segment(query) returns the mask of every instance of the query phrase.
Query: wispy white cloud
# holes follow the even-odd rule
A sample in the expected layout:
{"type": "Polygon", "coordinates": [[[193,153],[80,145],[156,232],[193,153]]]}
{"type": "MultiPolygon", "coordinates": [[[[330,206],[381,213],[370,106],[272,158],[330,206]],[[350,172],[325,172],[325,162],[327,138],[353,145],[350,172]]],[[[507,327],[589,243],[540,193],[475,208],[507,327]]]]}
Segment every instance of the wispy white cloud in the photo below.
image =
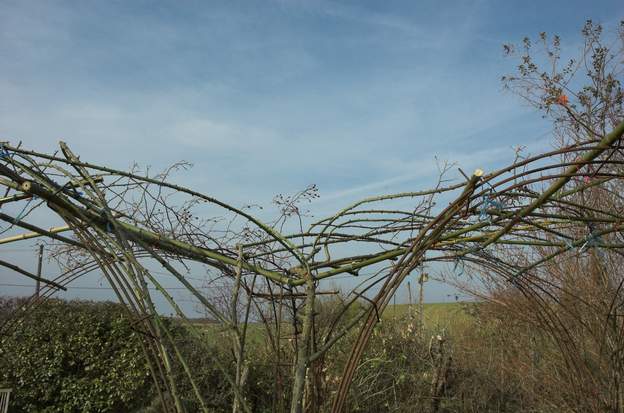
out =
{"type": "MultiPolygon", "coordinates": [[[[406,183],[412,185],[412,191],[416,191],[428,189],[440,175],[440,171],[446,166],[452,166],[446,179],[462,179],[456,168],[461,168],[469,173],[479,168],[488,172],[508,164],[514,160],[515,148],[510,146],[500,146],[492,148],[483,149],[468,153],[464,152],[445,153],[444,158],[424,157],[395,165],[396,169],[408,171],[402,174],[356,186],[345,188],[323,195],[315,204],[320,205],[326,203],[337,205],[341,199],[361,198],[367,196],[398,192],[399,188],[403,189],[406,183]]],[[[551,140],[547,133],[528,145],[524,145],[523,155],[548,150],[551,140]]]]}
{"type": "MultiPolygon", "coordinates": [[[[534,141],[544,124],[510,96],[501,93],[500,75],[514,70],[513,63],[503,61],[497,39],[510,40],[548,29],[529,22],[519,28],[509,22],[526,11],[525,5],[502,5],[495,2],[406,2],[395,7],[388,3],[345,2],[209,3],[157,3],[146,9],[137,3],[119,2],[70,3],[66,2],[3,1],[0,16],[0,139],[23,140],[25,146],[46,151],[54,150],[59,139],[67,141],[83,159],[124,169],[134,161],[158,168],[182,159],[193,162],[196,167],[180,179],[182,183],[233,203],[268,202],[275,193],[295,191],[315,182],[321,190],[321,202],[311,205],[321,213],[334,210],[359,197],[427,187],[437,175],[434,157],[455,162],[469,171],[478,166],[485,168],[512,157],[511,145],[534,141]]],[[[544,7],[538,18],[557,23],[563,7],[544,7]]],[[[581,2],[572,11],[579,20],[596,8],[581,2]]]]}

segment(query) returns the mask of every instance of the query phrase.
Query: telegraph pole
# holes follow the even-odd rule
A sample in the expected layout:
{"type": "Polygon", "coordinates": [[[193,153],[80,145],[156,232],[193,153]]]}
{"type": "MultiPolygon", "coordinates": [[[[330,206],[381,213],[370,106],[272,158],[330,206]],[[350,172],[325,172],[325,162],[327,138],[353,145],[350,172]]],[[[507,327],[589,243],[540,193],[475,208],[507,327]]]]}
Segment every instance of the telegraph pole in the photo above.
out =
{"type": "Polygon", "coordinates": [[[429,277],[427,272],[422,272],[419,279],[419,313],[420,329],[421,337],[424,330],[424,283],[428,281],[429,277]]]}
{"type": "MultiPolygon", "coordinates": [[[[42,267],[43,249],[43,245],[40,245],[39,248],[38,258],[37,277],[41,278],[42,267]]],[[[39,298],[40,292],[40,282],[38,278],[36,281],[36,287],[35,296],[39,298]]]]}
{"type": "Polygon", "coordinates": [[[407,284],[408,292],[409,305],[408,308],[408,312],[410,320],[413,318],[413,312],[414,312],[412,296],[411,285],[411,284],[408,280],[407,284]]]}

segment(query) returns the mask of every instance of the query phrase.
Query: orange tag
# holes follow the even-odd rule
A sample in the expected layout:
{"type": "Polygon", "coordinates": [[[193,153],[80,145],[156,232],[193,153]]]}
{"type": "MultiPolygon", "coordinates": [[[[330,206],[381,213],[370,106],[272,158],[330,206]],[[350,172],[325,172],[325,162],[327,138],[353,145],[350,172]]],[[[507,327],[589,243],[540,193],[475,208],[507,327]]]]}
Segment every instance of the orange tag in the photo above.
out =
{"type": "Polygon", "coordinates": [[[563,106],[565,106],[567,105],[569,101],[567,96],[565,94],[561,94],[557,99],[557,103],[563,106]]]}

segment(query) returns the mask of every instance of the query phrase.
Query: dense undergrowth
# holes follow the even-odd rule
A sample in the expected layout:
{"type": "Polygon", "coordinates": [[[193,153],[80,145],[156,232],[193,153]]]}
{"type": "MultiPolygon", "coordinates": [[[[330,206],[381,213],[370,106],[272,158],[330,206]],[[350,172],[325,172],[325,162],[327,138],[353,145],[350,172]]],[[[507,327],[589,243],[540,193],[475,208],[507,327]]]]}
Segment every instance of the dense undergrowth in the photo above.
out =
{"type": "MultiPolygon", "coordinates": [[[[538,348],[539,338],[522,333],[522,324],[511,328],[484,304],[456,304],[427,307],[424,327],[419,324],[416,308],[389,309],[377,328],[351,388],[348,409],[355,412],[400,412],[423,411],[454,412],[548,412],[548,404],[543,400],[536,400],[534,390],[527,386],[526,375],[548,375],[548,363],[540,362],[538,354],[547,355],[547,343],[538,348]],[[521,337],[532,337],[529,343],[521,343],[521,337]],[[516,340],[517,346],[508,348],[511,339],[516,340]],[[522,354],[524,344],[530,351],[522,354]],[[511,365],[511,351],[515,359],[511,365]]],[[[81,412],[160,411],[160,404],[143,358],[140,343],[141,332],[130,322],[122,307],[112,303],[55,300],[42,305],[16,326],[11,334],[2,337],[0,347],[0,384],[13,388],[11,412],[81,412]]],[[[173,334],[193,371],[208,407],[216,412],[230,411],[233,396],[225,379],[213,362],[215,355],[227,366],[234,368],[232,349],[218,336],[226,333],[208,324],[204,329],[205,339],[194,338],[178,321],[169,320],[173,334]]],[[[249,367],[245,390],[246,397],[254,412],[273,412],[287,409],[291,366],[283,362],[293,347],[287,340],[282,344],[283,360],[277,360],[259,330],[249,350],[249,367]]],[[[348,336],[314,365],[310,380],[317,380],[314,396],[317,412],[328,410],[354,336],[348,336]]],[[[177,372],[177,385],[185,408],[190,412],[199,410],[192,389],[179,365],[173,365],[177,372]]],[[[20,304],[20,300],[4,299],[2,303],[3,318],[20,304]]],[[[325,301],[319,310],[330,311],[333,303],[325,301]]]]}

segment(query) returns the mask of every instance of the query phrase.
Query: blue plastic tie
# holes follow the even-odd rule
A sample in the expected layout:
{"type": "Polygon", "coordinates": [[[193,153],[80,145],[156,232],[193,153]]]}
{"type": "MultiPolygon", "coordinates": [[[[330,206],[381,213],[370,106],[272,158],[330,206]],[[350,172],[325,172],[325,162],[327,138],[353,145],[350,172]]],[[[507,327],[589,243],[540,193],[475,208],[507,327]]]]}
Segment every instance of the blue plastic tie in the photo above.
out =
{"type": "Polygon", "coordinates": [[[598,232],[597,228],[593,222],[588,222],[587,225],[589,230],[589,234],[586,239],[585,242],[582,246],[579,251],[582,252],[587,248],[596,247],[600,246],[602,243],[602,239],[598,232]]]}
{"type": "Polygon", "coordinates": [[[592,232],[587,237],[585,242],[581,247],[579,251],[582,252],[586,249],[594,247],[600,246],[602,241],[601,236],[593,232],[592,232]]]}
{"type": "Polygon", "coordinates": [[[494,199],[491,199],[489,196],[485,195],[483,197],[483,201],[480,208],[479,221],[488,221],[492,224],[492,215],[488,211],[489,208],[493,208],[500,212],[503,207],[502,203],[494,199]]]}
{"type": "Polygon", "coordinates": [[[0,145],[0,159],[4,159],[5,158],[10,157],[10,154],[6,148],[4,144],[0,145]]]}

